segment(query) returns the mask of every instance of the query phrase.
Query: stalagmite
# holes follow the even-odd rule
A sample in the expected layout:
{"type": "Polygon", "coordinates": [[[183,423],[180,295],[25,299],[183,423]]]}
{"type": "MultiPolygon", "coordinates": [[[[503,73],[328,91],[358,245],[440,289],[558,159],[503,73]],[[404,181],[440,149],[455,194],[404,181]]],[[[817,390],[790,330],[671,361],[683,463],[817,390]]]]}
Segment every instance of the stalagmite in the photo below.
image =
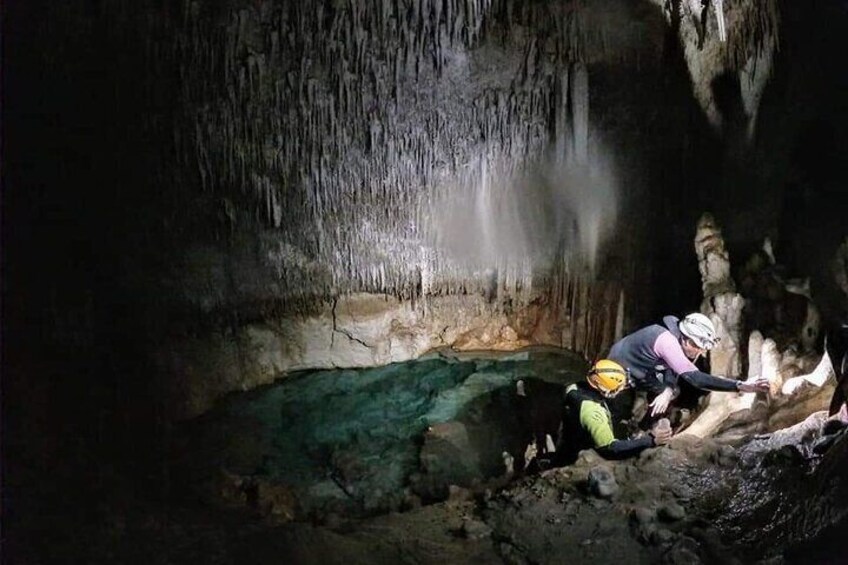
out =
{"type": "Polygon", "coordinates": [[[699,220],[695,237],[695,249],[702,280],[702,288],[705,296],[700,311],[710,316],[715,324],[720,341],[710,352],[710,368],[713,373],[731,377],[739,376],[741,372],[740,344],[743,323],[742,312],[745,302],[741,295],[735,292],[735,284],[730,275],[730,260],[719,228],[710,214],[705,214],[699,220]]]}
{"type": "Polygon", "coordinates": [[[769,380],[771,392],[776,392],[782,384],[782,377],[780,373],[781,356],[778,350],[776,343],[771,339],[764,339],[761,355],[761,363],[762,371],[761,375],[769,380]]]}
{"type": "Polygon", "coordinates": [[[819,362],[811,373],[800,375],[787,379],[781,386],[781,393],[785,395],[791,395],[797,392],[801,386],[807,383],[817,387],[823,386],[823,384],[836,375],[827,351],[822,356],[819,362]]]}
{"type": "MultiPolygon", "coordinates": [[[[720,338],[718,343],[710,352],[710,373],[732,378],[740,376],[742,367],[740,355],[743,324],[742,313],[745,302],[741,295],[735,292],[735,284],[730,276],[730,261],[721,232],[711,214],[705,214],[699,220],[695,237],[695,249],[702,280],[704,299],[701,309],[703,313],[708,314],[715,325],[717,334],[720,338]]],[[[741,410],[750,409],[754,402],[755,394],[711,393],[707,398],[705,407],[692,424],[683,431],[688,434],[705,437],[711,434],[732,414],[741,410]]],[[[761,336],[758,332],[749,339],[749,357],[770,351],[774,344],[771,340],[766,340],[760,349],[761,336]]],[[[749,361],[749,367],[761,366],[765,372],[766,358],[749,361]]]]}
{"type": "MultiPolygon", "coordinates": [[[[707,398],[704,409],[689,426],[684,429],[682,433],[702,438],[713,435],[719,428],[732,414],[745,410],[749,410],[753,407],[756,400],[756,394],[752,393],[739,394],[719,392],[712,392],[707,398]]],[[[768,339],[763,342],[759,332],[753,332],[749,344],[749,367],[760,368],[762,371],[761,375],[773,380],[777,374],[777,365],[778,359],[773,341],[768,339]]],[[[750,372],[748,376],[759,376],[750,372]]]]}
{"type": "Polygon", "coordinates": [[[762,375],[762,354],[764,339],[760,331],[755,330],[750,333],[748,341],[748,356],[749,360],[747,377],[754,377],[762,375]]]}
{"type": "Polygon", "coordinates": [[[740,375],[742,366],[740,355],[741,348],[740,343],[743,327],[743,319],[742,314],[745,301],[738,293],[724,293],[713,298],[711,302],[713,310],[710,317],[716,326],[717,333],[722,339],[710,352],[710,370],[716,374],[734,377],[740,375]]]}
{"type": "Polygon", "coordinates": [[[702,281],[702,288],[705,300],[723,293],[735,292],[735,285],[730,275],[730,267],[729,254],[726,249],[721,232],[712,215],[707,213],[702,215],[698,222],[695,237],[695,250],[702,281]]]}

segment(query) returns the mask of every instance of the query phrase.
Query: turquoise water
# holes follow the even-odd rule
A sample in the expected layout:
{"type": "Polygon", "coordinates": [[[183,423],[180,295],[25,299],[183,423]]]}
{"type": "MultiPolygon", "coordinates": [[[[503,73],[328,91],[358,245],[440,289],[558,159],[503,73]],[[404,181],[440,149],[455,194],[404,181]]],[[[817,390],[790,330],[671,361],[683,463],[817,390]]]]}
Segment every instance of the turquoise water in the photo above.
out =
{"type": "MultiPolygon", "coordinates": [[[[296,492],[300,507],[307,514],[331,507],[344,512],[357,511],[370,512],[398,509],[411,492],[426,498],[432,495],[433,483],[460,483],[474,475],[483,480],[504,471],[502,451],[522,451],[526,443],[516,392],[516,381],[556,383],[544,394],[558,395],[559,385],[581,379],[587,365],[579,356],[560,350],[527,351],[496,359],[434,358],[366,369],[309,371],[288,376],[273,385],[227,398],[218,408],[181,429],[181,460],[193,486],[205,484],[222,472],[267,484],[285,485],[296,492]],[[438,473],[430,466],[426,489],[415,485],[422,480],[421,450],[428,427],[447,422],[458,422],[463,442],[458,445],[458,465],[440,464],[438,473]],[[450,477],[452,468],[461,468],[464,477],[450,477]]],[[[445,458],[438,450],[435,458],[445,458]]]]}

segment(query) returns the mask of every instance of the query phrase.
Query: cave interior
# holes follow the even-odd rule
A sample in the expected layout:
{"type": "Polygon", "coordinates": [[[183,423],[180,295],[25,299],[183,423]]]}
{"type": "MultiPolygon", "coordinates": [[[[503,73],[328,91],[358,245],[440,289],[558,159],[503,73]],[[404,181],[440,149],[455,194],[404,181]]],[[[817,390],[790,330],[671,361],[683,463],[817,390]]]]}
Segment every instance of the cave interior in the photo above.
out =
{"type": "MultiPolygon", "coordinates": [[[[8,0],[2,9],[2,560],[11,563],[351,563],[844,562],[848,515],[848,436],[823,418],[848,384],[844,362],[825,382],[802,381],[826,356],[825,335],[848,322],[848,65],[848,1],[823,0],[8,0]],[[607,462],[590,453],[572,467],[532,472],[531,457],[556,435],[563,385],[578,381],[623,333],[693,310],[715,315],[731,337],[699,367],[737,378],[769,372],[773,391],[746,405],[694,399],[691,431],[633,461],[607,462]],[[595,487],[608,479],[617,484],[613,495],[595,487]]],[[[612,403],[617,424],[627,419],[638,398],[612,403]]]]}

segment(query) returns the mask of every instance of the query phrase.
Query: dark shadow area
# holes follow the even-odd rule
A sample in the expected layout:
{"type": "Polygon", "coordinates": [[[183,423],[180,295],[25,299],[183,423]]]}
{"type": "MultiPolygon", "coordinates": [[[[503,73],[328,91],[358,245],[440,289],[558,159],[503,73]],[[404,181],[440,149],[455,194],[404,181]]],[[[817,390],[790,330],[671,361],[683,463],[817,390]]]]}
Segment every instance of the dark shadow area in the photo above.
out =
{"type": "Polygon", "coordinates": [[[727,146],[726,153],[733,158],[744,157],[747,143],[747,119],[741,94],[740,78],[737,72],[725,72],[712,81],[711,88],[718,111],[722,118],[722,135],[727,146]]]}
{"type": "Polygon", "coordinates": [[[802,5],[791,1],[781,1],[781,46],[775,55],[773,71],[762,96],[754,141],[743,158],[728,162],[726,182],[736,192],[728,197],[726,210],[738,210],[722,217],[732,259],[742,263],[758,248],[766,234],[772,238],[778,262],[786,267],[786,277],[811,277],[812,294],[824,316],[828,317],[844,308],[840,292],[835,288],[829,263],[838,244],[846,236],[844,207],[836,202],[846,191],[846,132],[848,128],[848,104],[842,94],[846,87],[846,62],[839,54],[844,52],[848,35],[848,15],[844,2],[813,2],[802,5]]]}

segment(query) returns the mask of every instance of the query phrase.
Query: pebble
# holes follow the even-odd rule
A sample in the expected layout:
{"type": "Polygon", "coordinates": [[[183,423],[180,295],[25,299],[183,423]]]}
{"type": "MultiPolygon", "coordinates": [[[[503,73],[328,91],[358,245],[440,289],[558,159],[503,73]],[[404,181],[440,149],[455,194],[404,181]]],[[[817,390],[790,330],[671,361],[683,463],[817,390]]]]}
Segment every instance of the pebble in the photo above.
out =
{"type": "Polygon", "coordinates": [[[639,525],[644,525],[649,523],[654,520],[654,512],[650,509],[643,507],[635,507],[631,512],[631,519],[639,525]]]}
{"type": "Polygon", "coordinates": [[[599,466],[591,469],[588,478],[590,492],[596,496],[603,498],[610,498],[618,492],[619,487],[611,471],[605,467],[599,466]]]}
{"type": "Polygon", "coordinates": [[[658,511],[658,515],[661,520],[669,522],[681,520],[686,516],[685,510],[682,506],[675,502],[671,501],[661,506],[658,511]]]}
{"type": "Polygon", "coordinates": [[[462,529],[462,534],[466,539],[475,540],[483,539],[489,537],[493,531],[486,523],[473,519],[467,519],[463,522],[462,529]]]}

